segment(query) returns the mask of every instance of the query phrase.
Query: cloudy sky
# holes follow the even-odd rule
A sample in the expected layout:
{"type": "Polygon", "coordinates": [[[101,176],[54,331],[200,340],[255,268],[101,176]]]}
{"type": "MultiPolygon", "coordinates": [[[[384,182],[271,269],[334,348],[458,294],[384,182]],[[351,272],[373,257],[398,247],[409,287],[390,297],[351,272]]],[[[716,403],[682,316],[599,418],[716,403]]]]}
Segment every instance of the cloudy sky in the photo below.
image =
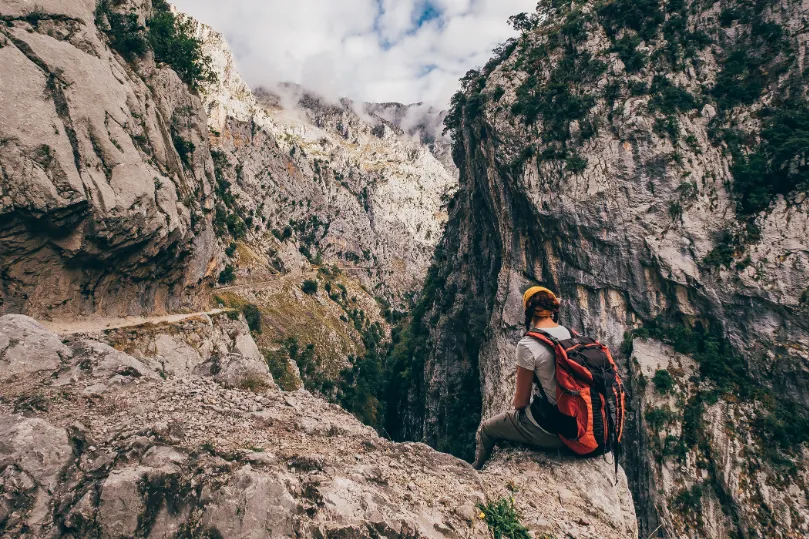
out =
{"type": "Polygon", "coordinates": [[[299,83],[331,98],[344,96],[371,102],[397,101],[405,103],[424,102],[444,107],[457,87],[457,81],[469,69],[482,66],[490,57],[493,47],[515,34],[507,24],[508,16],[536,8],[536,0],[175,0],[176,7],[223,33],[234,51],[241,74],[252,87],[286,81],[299,83]]]}

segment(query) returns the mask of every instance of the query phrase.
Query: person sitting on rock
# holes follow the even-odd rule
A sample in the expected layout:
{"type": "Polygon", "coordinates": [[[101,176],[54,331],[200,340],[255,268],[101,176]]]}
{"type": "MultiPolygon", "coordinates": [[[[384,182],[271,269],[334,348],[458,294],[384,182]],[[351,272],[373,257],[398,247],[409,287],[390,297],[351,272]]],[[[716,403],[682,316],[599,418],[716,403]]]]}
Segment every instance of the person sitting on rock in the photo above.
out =
{"type": "MultiPolygon", "coordinates": [[[[497,440],[509,440],[544,449],[558,449],[563,445],[551,424],[550,415],[556,404],[557,384],[555,373],[556,364],[554,351],[536,339],[526,336],[519,341],[516,351],[517,374],[516,379],[516,390],[513,401],[513,410],[498,415],[482,423],[477,434],[476,460],[472,466],[480,470],[490,456],[497,440]],[[536,394],[531,395],[535,379],[539,381],[536,394]]],[[[571,332],[555,322],[561,302],[552,291],[542,287],[531,287],[525,293],[523,299],[526,331],[538,329],[560,340],[571,339],[571,332]]]]}

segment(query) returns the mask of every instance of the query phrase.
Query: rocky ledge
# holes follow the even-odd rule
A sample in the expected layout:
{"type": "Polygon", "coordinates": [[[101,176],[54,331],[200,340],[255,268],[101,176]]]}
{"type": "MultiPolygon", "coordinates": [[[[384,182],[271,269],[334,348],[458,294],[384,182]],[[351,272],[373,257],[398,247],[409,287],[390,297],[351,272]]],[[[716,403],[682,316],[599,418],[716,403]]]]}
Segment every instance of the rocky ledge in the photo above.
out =
{"type": "MultiPolygon", "coordinates": [[[[15,537],[484,537],[490,533],[476,505],[513,496],[524,523],[537,537],[625,538],[638,536],[634,510],[623,471],[616,475],[606,459],[581,460],[509,449],[499,453],[481,474],[466,463],[421,444],[396,444],[383,439],[343,410],[304,391],[283,392],[276,388],[269,373],[259,368],[244,337],[249,335],[243,321],[222,317],[207,319],[212,330],[194,345],[203,361],[180,376],[137,349],[130,355],[86,336],[61,339],[30,318],[12,314],[0,320],[0,534],[15,537]]],[[[146,328],[157,340],[178,332],[170,324],[146,328]]]]}

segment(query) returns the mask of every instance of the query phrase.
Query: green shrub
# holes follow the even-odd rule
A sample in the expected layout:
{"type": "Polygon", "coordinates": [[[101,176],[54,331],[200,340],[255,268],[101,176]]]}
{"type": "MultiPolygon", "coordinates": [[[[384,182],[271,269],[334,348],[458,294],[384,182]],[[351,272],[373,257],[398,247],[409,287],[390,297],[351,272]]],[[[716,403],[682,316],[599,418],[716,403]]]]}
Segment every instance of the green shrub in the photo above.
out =
{"type": "Polygon", "coordinates": [[[516,508],[512,499],[504,498],[484,504],[478,504],[477,508],[482,514],[494,539],[530,539],[531,536],[528,530],[520,521],[520,515],[516,508]]]}
{"type": "Polygon", "coordinates": [[[731,170],[733,177],[733,191],[737,201],[737,212],[742,215],[753,215],[768,208],[775,195],[787,195],[797,190],[809,191],[809,105],[805,102],[791,102],[775,112],[765,120],[761,135],[761,141],[754,151],[747,155],[736,154],[731,170]]]}
{"type": "Polygon", "coordinates": [[[232,265],[228,264],[223,270],[220,274],[217,281],[221,284],[228,284],[234,282],[236,279],[235,270],[232,265]]]}
{"type": "Polygon", "coordinates": [[[647,60],[646,54],[637,50],[641,42],[640,38],[636,35],[627,35],[614,42],[611,52],[617,52],[625,66],[627,73],[637,72],[645,67],[647,60]]]}
{"type": "Polygon", "coordinates": [[[697,102],[694,96],[686,90],[672,83],[665,77],[661,75],[656,75],[653,80],[650,90],[651,97],[649,106],[650,110],[663,112],[663,114],[670,115],[680,112],[686,112],[692,110],[697,107],[697,102]]]}
{"type": "Polygon", "coordinates": [[[664,118],[655,118],[653,129],[656,134],[662,137],[668,136],[674,143],[679,139],[679,132],[680,126],[678,118],[673,115],[671,115],[664,118]]]}
{"type": "Polygon", "coordinates": [[[588,160],[578,155],[574,155],[567,158],[565,164],[565,168],[569,173],[574,174],[579,174],[587,169],[588,160]]]}
{"type": "Polygon", "coordinates": [[[635,81],[633,80],[629,82],[629,88],[631,96],[638,96],[645,95],[649,90],[649,86],[646,82],[642,81],[635,81]]]}
{"type": "Polygon", "coordinates": [[[119,13],[113,10],[111,0],[103,0],[97,4],[95,15],[96,26],[107,34],[110,40],[110,46],[129,62],[144,55],[148,49],[148,43],[143,34],[144,27],[139,24],[137,13],[119,13]]]}
{"type": "Polygon", "coordinates": [[[607,34],[612,38],[620,31],[626,29],[635,30],[643,40],[649,41],[654,38],[660,26],[666,19],[658,0],[614,0],[610,2],[604,2],[595,10],[602,19],[607,34]]]}
{"type": "Polygon", "coordinates": [[[683,209],[682,204],[678,201],[671,201],[669,207],[669,214],[672,219],[676,221],[676,220],[681,218],[683,213],[683,209]]]}
{"type": "Polygon", "coordinates": [[[258,334],[262,334],[262,316],[260,311],[256,305],[249,303],[242,307],[242,311],[244,315],[251,332],[258,334]]]}
{"type": "Polygon", "coordinates": [[[202,53],[202,41],[195,36],[193,26],[190,20],[178,20],[170,10],[169,4],[163,0],[154,0],[153,5],[154,12],[152,17],[148,22],[148,35],[149,41],[154,51],[156,61],[164,63],[171,67],[186,84],[193,90],[198,90],[202,84],[216,82],[216,76],[211,67],[211,59],[202,53]]]}
{"type": "Polygon", "coordinates": [[[656,389],[661,393],[666,394],[670,392],[673,388],[675,383],[673,378],[667,370],[661,369],[657,370],[652,380],[656,389]]]}
{"type": "Polygon", "coordinates": [[[763,447],[772,447],[787,450],[809,442],[809,417],[797,404],[780,399],[770,399],[766,404],[766,413],[760,413],[754,423],[755,430],[763,440],[763,447]]]}
{"type": "Polygon", "coordinates": [[[720,13],[720,23],[725,27],[737,20],[750,28],[741,28],[736,32],[733,42],[723,47],[727,52],[720,64],[721,68],[712,91],[720,110],[727,109],[740,105],[749,105],[755,102],[770,85],[778,82],[779,77],[794,63],[796,55],[789,41],[784,36],[786,32],[780,24],[767,20],[763,12],[773,2],[767,1],[741,3],[720,13]]]}
{"type": "Polygon", "coordinates": [[[269,370],[272,375],[275,382],[283,391],[295,391],[298,387],[298,382],[295,376],[293,368],[288,359],[288,354],[285,349],[277,351],[263,350],[263,355],[267,363],[269,370]]]}
{"type": "Polygon", "coordinates": [[[755,56],[753,52],[743,48],[731,51],[722,63],[722,69],[717,75],[717,79],[712,91],[721,106],[728,108],[743,104],[751,104],[760,97],[767,83],[767,76],[765,72],[766,59],[755,56]]]}
{"type": "Polygon", "coordinates": [[[651,407],[645,411],[644,417],[650,428],[656,435],[666,426],[676,419],[675,414],[668,408],[659,408],[651,407]]]}
{"type": "Polygon", "coordinates": [[[225,254],[229,257],[233,257],[237,249],[237,244],[235,243],[231,243],[225,250],[225,254]]]}
{"type": "Polygon", "coordinates": [[[704,488],[701,484],[697,484],[690,489],[686,488],[679,492],[674,499],[674,505],[683,513],[701,513],[703,492],[704,488]]]}
{"type": "Polygon", "coordinates": [[[533,13],[529,15],[529,14],[523,12],[509,17],[508,22],[517,32],[527,32],[533,30],[538,26],[539,22],[537,15],[533,13]]]}
{"type": "Polygon", "coordinates": [[[234,239],[238,240],[244,238],[247,232],[247,224],[235,213],[229,213],[225,220],[226,226],[228,231],[234,239]]]}
{"type": "Polygon", "coordinates": [[[111,47],[121,54],[128,62],[144,55],[152,47],[156,61],[164,63],[171,67],[192,90],[197,91],[202,84],[216,82],[216,76],[211,67],[211,59],[202,53],[202,41],[195,36],[193,25],[190,20],[178,20],[171,11],[168,3],[163,0],[154,0],[152,17],[146,23],[146,28],[139,25],[137,13],[118,13],[112,7],[118,4],[117,0],[101,0],[96,9],[96,25],[108,35],[111,47]]]}
{"type": "Polygon", "coordinates": [[[599,79],[606,69],[606,64],[600,60],[593,58],[591,53],[572,50],[560,59],[547,81],[542,81],[535,75],[529,76],[516,91],[517,98],[511,108],[512,114],[522,116],[526,125],[532,125],[541,119],[543,139],[547,142],[564,142],[570,138],[570,123],[575,120],[583,120],[596,102],[594,94],[577,92],[576,88],[585,88],[599,79]]]}
{"type": "Polygon", "coordinates": [[[192,142],[185,139],[172,127],[171,132],[172,141],[176,151],[184,164],[189,168],[193,165],[192,160],[196,147],[192,142]]]}
{"type": "Polygon", "coordinates": [[[302,284],[301,288],[303,292],[309,295],[315,295],[318,290],[318,282],[315,280],[305,280],[302,284]]]}
{"type": "Polygon", "coordinates": [[[735,244],[736,240],[730,231],[725,230],[720,235],[718,239],[717,244],[708,254],[703,261],[706,265],[713,267],[731,267],[734,259],[736,248],[735,244]]]}

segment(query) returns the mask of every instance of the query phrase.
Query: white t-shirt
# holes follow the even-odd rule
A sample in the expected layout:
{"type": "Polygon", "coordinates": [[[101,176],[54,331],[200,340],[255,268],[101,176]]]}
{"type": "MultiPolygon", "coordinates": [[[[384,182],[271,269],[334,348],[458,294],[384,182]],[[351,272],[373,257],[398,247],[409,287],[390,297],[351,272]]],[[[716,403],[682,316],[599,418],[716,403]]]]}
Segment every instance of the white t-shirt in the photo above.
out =
{"type": "MultiPolygon", "coordinates": [[[[516,361],[518,366],[535,372],[537,378],[540,382],[550,404],[556,404],[557,384],[555,374],[555,353],[546,345],[532,337],[527,336],[519,341],[516,352],[516,361]]],[[[559,326],[552,328],[542,328],[541,330],[560,340],[570,339],[572,336],[569,330],[563,326],[559,326]]],[[[525,411],[532,422],[537,423],[531,415],[529,406],[525,411]]]]}

